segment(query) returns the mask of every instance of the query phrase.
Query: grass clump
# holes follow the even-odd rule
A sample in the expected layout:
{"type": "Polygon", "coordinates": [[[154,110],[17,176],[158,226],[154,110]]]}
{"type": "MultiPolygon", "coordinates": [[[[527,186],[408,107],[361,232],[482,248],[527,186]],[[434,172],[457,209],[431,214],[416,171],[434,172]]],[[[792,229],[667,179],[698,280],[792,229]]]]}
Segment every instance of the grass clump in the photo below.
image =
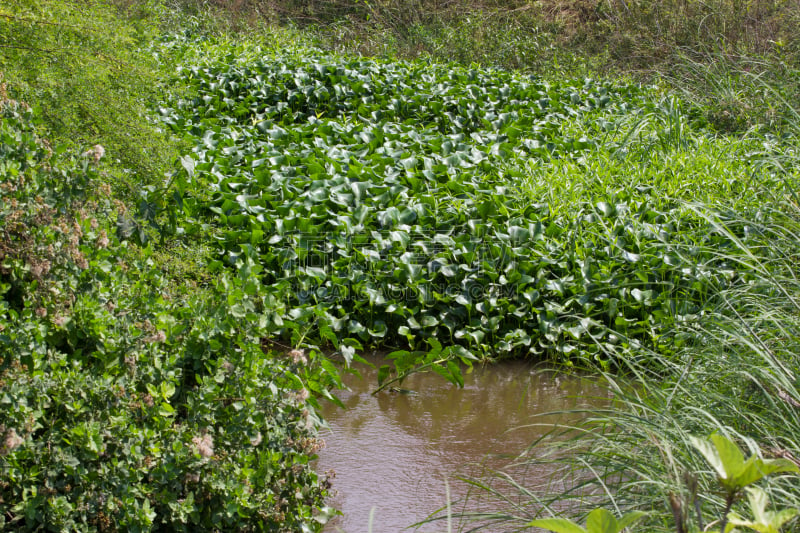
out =
{"type": "Polygon", "coordinates": [[[129,173],[115,173],[116,181],[132,195],[141,184],[160,181],[170,168],[177,151],[173,140],[168,139],[147,117],[149,107],[154,106],[165,90],[162,81],[161,65],[148,47],[158,33],[159,10],[157,3],[116,4],[106,1],[89,3],[79,9],[73,4],[59,0],[11,0],[0,9],[0,36],[4,43],[0,55],[0,71],[12,98],[35,105],[38,119],[47,127],[50,141],[55,145],[66,144],[74,150],[81,146],[103,145],[110,161],[118,161],[129,173]],[[129,176],[130,171],[138,175],[133,178],[129,176]]]}
{"type": "MultiPolygon", "coordinates": [[[[682,349],[670,353],[642,348],[619,352],[620,371],[603,374],[616,400],[610,410],[586,412],[586,421],[578,427],[563,428],[550,443],[552,455],[531,450],[521,463],[533,469],[541,461],[563,465],[558,474],[574,481],[570,490],[547,493],[527,490],[523,482],[500,474],[494,484],[474,482],[486,494],[503,502],[504,512],[464,515],[467,520],[483,520],[493,532],[500,526],[511,530],[547,514],[581,516],[599,506],[622,512],[634,510],[647,511],[646,531],[719,531],[725,521],[748,529],[776,531],[789,530],[800,504],[796,476],[778,476],[744,492],[739,487],[731,493],[732,476],[720,475],[718,463],[708,463],[706,446],[698,446],[698,437],[714,433],[749,451],[754,460],[778,460],[795,472],[800,463],[798,452],[800,391],[798,349],[798,315],[796,263],[799,212],[792,196],[779,195],[755,212],[735,216],[714,207],[696,205],[691,208],[736,244],[730,250],[710,249],[710,253],[721,255],[755,274],[748,283],[716,290],[703,314],[691,321],[675,323],[673,332],[688,340],[682,349]],[[745,232],[758,237],[746,243],[740,237],[745,232]],[[770,526],[763,522],[770,517],[784,517],[770,526]],[[775,511],[769,516],[764,509],[768,500],[775,511]]],[[[783,175],[796,184],[797,174],[783,175]]],[[[607,344],[604,349],[618,351],[620,347],[607,344]]]]}
{"type": "MultiPolygon", "coordinates": [[[[709,121],[721,131],[742,133],[755,126],[779,130],[791,123],[791,107],[772,95],[765,95],[763,83],[778,91],[786,102],[796,101],[800,46],[795,35],[799,15],[791,2],[716,0],[709,2],[685,1],[652,2],[584,1],[501,2],[486,0],[454,3],[441,0],[388,0],[344,3],[331,1],[297,2],[289,0],[250,0],[233,4],[211,3],[213,12],[223,12],[242,27],[256,27],[264,23],[302,28],[314,35],[328,48],[343,53],[410,59],[424,57],[443,62],[455,60],[463,64],[473,63],[535,73],[547,77],[575,77],[610,72],[648,82],[658,80],[701,104],[709,121]]],[[[188,3],[195,9],[207,4],[188,3]]]]}

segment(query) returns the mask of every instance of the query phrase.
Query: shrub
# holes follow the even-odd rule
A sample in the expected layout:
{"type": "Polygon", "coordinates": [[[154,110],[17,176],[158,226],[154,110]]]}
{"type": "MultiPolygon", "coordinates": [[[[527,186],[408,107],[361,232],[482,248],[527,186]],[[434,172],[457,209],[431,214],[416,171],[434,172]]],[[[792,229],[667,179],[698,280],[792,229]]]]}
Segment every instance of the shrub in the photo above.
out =
{"type": "Polygon", "coordinates": [[[255,531],[317,530],[327,515],[320,513],[326,485],[308,466],[320,443],[315,437],[316,414],[308,388],[325,393],[318,357],[285,358],[261,349],[269,334],[267,313],[257,279],[251,276],[223,277],[216,286],[194,292],[174,287],[154,261],[152,248],[141,249],[118,237],[113,220],[126,212],[126,205],[112,198],[97,167],[102,149],[98,147],[78,155],[52,148],[38,136],[34,113],[23,104],[3,100],[0,137],[0,405],[0,529],[35,530],[39,528],[77,531],[222,530],[255,531]]]}
{"type": "Polygon", "coordinates": [[[107,149],[109,159],[119,161],[138,175],[133,183],[159,181],[175,157],[174,145],[146,118],[146,107],[155,103],[165,90],[160,81],[160,65],[148,46],[158,31],[158,2],[138,3],[127,8],[105,1],[78,4],[62,0],[9,0],[0,9],[0,35],[4,36],[4,44],[0,49],[0,72],[11,88],[12,97],[36,104],[40,118],[49,131],[48,137],[57,144],[70,144],[74,150],[79,146],[100,143],[107,149]]]}

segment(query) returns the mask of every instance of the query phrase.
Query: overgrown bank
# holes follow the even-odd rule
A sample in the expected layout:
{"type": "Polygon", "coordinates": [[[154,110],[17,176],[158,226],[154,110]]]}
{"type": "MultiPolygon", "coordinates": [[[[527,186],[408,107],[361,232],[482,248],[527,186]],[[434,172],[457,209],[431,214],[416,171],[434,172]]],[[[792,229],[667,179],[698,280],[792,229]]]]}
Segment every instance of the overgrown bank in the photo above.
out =
{"type": "MultiPolygon", "coordinates": [[[[103,25],[84,25],[85,15],[55,0],[13,3],[0,28],[17,40],[2,62],[18,85],[9,88],[44,110],[39,116],[6,98],[3,108],[3,331],[3,516],[9,529],[47,524],[79,529],[217,528],[315,530],[325,519],[325,482],[307,468],[314,451],[315,401],[338,384],[338,368],[311,346],[328,344],[345,360],[372,343],[399,348],[381,378],[399,378],[421,364],[458,383],[460,362],[522,355],[640,375],[648,400],[601,421],[608,471],[623,507],[646,507],[654,514],[648,526],[670,529],[669,492],[692,504],[682,473],[702,469],[686,435],[718,430],[775,454],[796,458],[797,367],[792,330],[797,159],[791,112],[772,126],[789,135],[719,136],[707,109],[632,83],[544,78],[481,67],[355,58],[295,45],[280,51],[281,30],[227,37],[164,5],[119,16],[125,5],[95,5],[103,25]],[[623,462],[629,442],[652,442],[637,464],[623,462]],[[154,85],[113,74],[128,61],[154,85]],[[21,66],[46,60],[47,74],[37,77],[21,66]],[[158,25],[176,22],[183,32],[164,34],[158,25]],[[79,60],[87,34],[92,60],[79,60]],[[748,335],[730,335],[742,323],[748,335]]],[[[797,492],[789,482],[771,491],[772,502],[796,507],[797,492]]],[[[702,492],[712,516],[722,506],[709,483],[702,492]]]]}
{"type": "Polygon", "coordinates": [[[793,120],[792,103],[797,101],[800,48],[796,30],[800,22],[800,12],[794,2],[715,0],[707,2],[674,0],[656,2],[606,0],[584,1],[473,0],[458,3],[441,0],[380,0],[372,2],[249,0],[235,3],[183,1],[184,7],[202,12],[207,8],[238,28],[263,23],[292,24],[310,31],[328,47],[340,52],[404,58],[430,57],[437,61],[455,61],[520,70],[548,77],[556,75],[569,78],[613,72],[616,77],[627,76],[646,83],[656,81],[700,104],[707,119],[722,131],[742,131],[757,125],[780,130],[793,120]]]}
{"type": "Polygon", "coordinates": [[[320,370],[316,356],[279,356],[262,348],[266,337],[261,310],[268,306],[258,288],[257,271],[219,276],[203,288],[184,288],[169,279],[157,247],[139,247],[124,238],[124,221],[131,216],[124,204],[110,197],[110,189],[97,165],[103,154],[100,144],[82,156],[68,155],[38,136],[33,113],[23,104],[6,99],[1,102],[0,148],[3,176],[0,209],[2,218],[0,336],[3,351],[0,363],[0,436],[0,529],[19,531],[43,527],[53,530],[257,530],[296,531],[315,527],[325,492],[325,482],[307,464],[320,444],[315,438],[316,419],[307,388],[319,390],[320,370]]]}
{"type": "Polygon", "coordinates": [[[324,506],[328,482],[308,465],[321,443],[316,438],[316,399],[339,382],[335,369],[315,352],[293,352],[270,345],[263,318],[273,306],[260,285],[258,268],[208,275],[206,238],[194,241],[163,238],[146,214],[177,159],[181,143],[165,135],[150,117],[167,87],[171,51],[157,46],[163,6],[39,1],[4,3],[0,10],[0,70],[4,71],[0,101],[0,530],[123,531],[316,531],[331,511],[324,506]]]}

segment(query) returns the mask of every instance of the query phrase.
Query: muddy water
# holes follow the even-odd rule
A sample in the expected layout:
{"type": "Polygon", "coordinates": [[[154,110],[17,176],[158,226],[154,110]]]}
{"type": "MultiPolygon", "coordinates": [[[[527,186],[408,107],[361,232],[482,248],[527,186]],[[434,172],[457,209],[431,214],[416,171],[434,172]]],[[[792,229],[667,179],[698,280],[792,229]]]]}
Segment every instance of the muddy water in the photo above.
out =
{"type": "MultiPolygon", "coordinates": [[[[607,404],[606,394],[596,383],[516,362],[476,369],[465,377],[465,387],[459,390],[434,373],[414,374],[401,385],[417,394],[383,393],[372,395],[376,382],[376,370],[361,367],[362,380],[349,376],[346,381],[351,390],[338,393],[347,410],[328,405],[323,412],[331,428],[321,432],[327,446],[321,451],[317,467],[321,471],[335,470],[333,485],[336,494],[330,503],[345,513],[326,526],[325,532],[367,533],[393,533],[423,519],[446,504],[449,489],[451,501],[462,500],[469,494],[469,485],[457,479],[457,474],[480,475],[487,468],[501,468],[538,438],[553,428],[554,424],[576,422],[582,415],[576,413],[542,416],[546,412],[603,406],[607,404]]],[[[527,472],[526,485],[546,483],[550,475],[545,468],[527,472]]],[[[447,531],[447,523],[442,521],[420,527],[417,532],[447,531]]]]}

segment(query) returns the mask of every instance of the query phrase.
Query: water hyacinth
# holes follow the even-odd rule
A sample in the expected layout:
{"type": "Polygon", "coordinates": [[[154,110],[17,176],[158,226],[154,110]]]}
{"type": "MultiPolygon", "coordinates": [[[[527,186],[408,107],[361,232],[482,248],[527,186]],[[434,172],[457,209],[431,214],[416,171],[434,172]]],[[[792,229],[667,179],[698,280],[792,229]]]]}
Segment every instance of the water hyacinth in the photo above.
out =
{"type": "MultiPolygon", "coordinates": [[[[201,233],[204,223],[218,229],[216,269],[257,267],[269,297],[287,304],[285,316],[267,319],[278,336],[290,334],[284,317],[319,334],[311,344],[332,344],[348,362],[359,346],[384,344],[408,350],[392,358],[395,376],[423,362],[422,353],[436,350],[434,341],[446,346],[431,368],[458,382],[456,361],[516,357],[570,361],[587,358],[608,366],[614,352],[600,348],[603,343],[671,344],[668,327],[699,314],[712,287],[742,282],[745,277],[707,250],[731,245],[728,238],[715,232],[684,202],[731,192],[744,203],[756,200],[745,192],[750,172],[732,162],[717,175],[676,184],[664,179],[657,166],[638,165],[640,158],[663,157],[669,173],[697,173],[727,153],[745,148],[728,145],[704,147],[695,161],[691,148],[708,141],[694,135],[684,105],[674,97],[661,98],[639,86],[588,79],[548,81],[516,73],[473,67],[341,57],[320,53],[268,56],[252,49],[232,64],[228,55],[183,70],[194,95],[160,109],[164,123],[196,146],[182,157],[172,193],[177,203],[197,216],[181,231],[201,233]]],[[[307,364],[305,356],[293,350],[287,355],[294,364],[307,364]]]]}

